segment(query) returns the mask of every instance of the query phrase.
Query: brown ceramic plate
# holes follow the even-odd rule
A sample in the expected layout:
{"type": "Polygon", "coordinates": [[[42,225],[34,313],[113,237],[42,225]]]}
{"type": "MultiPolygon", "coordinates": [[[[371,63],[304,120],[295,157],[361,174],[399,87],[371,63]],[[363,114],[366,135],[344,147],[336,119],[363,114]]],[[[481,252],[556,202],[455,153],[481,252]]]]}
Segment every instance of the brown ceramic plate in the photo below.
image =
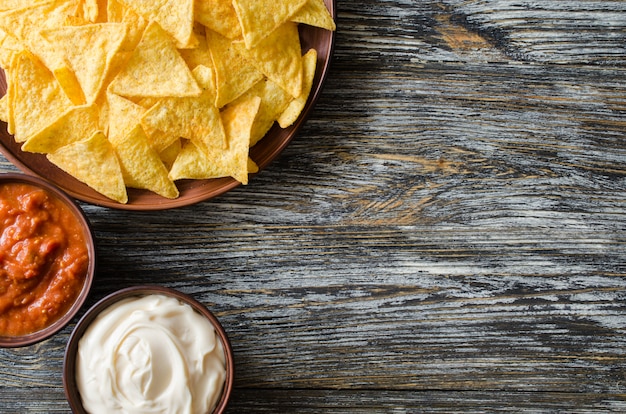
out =
{"type": "MultiPolygon", "coordinates": [[[[43,177],[57,186],[76,199],[96,205],[125,210],[159,210],[186,206],[218,196],[240,185],[237,181],[231,178],[225,178],[206,180],[186,180],[177,182],[180,193],[179,198],[171,200],[159,196],[149,191],[132,189],[128,190],[129,200],[127,204],[120,204],[103,196],[50,163],[43,154],[21,152],[20,147],[7,132],[5,123],[0,123],[0,152],[11,162],[26,173],[43,177]]],[[[268,166],[285,148],[301,128],[314,106],[321,92],[329,67],[334,45],[335,33],[310,26],[300,25],[300,34],[303,53],[314,47],[318,53],[318,63],[309,99],[299,119],[289,128],[283,129],[275,125],[261,141],[251,149],[250,156],[258,164],[260,171],[268,166]]],[[[4,73],[0,69],[0,97],[6,93],[6,81],[4,73]]],[[[324,0],[332,16],[336,19],[335,0],[324,0]]]]}

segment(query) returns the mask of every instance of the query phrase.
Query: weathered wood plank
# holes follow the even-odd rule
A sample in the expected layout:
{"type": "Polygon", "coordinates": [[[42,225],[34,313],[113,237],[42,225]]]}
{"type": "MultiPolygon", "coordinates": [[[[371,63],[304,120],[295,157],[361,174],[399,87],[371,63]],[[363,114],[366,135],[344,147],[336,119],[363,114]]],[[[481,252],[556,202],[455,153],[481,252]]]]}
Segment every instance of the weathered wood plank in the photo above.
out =
{"type": "Polygon", "coordinates": [[[622,0],[602,1],[592,0],[572,2],[564,2],[556,0],[504,0],[478,1],[447,0],[443,2],[454,10],[454,14],[464,26],[468,26],[489,38],[509,56],[519,60],[561,64],[578,64],[623,65],[626,61],[626,5],[622,0]]]}
{"type": "MultiPolygon", "coordinates": [[[[231,412],[620,412],[626,410],[626,158],[625,3],[617,1],[362,1],[339,1],[336,55],[325,91],[300,135],[268,169],[252,179],[250,184],[211,201],[173,211],[141,213],[116,211],[84,205],[95,230],[100,252],[97,279],[89,305],[116,288],[145,283],[164,284],[192,294],[216,312],[230,334],[235,350],[237,374],[231,412]]],[[[58,336],[37,346],[0,351],[0,412],[66,412],[61,382],[62,356],[71,325],[58,336]],[[28,403],[35,389],[43,393],[40,400],[28,403]]],[[[0,171],[15,170],[2,158],[0,171]]]]}

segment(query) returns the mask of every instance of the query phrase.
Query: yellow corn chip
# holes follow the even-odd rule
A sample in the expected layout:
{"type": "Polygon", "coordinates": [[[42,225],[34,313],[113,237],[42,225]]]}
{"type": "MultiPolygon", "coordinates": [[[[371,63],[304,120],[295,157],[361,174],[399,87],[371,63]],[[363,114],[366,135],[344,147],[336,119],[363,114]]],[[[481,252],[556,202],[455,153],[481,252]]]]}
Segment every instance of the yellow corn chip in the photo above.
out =
{"type": "Polygon", "coordinates": [[[22,52],[16,58],[14,62],[16,66],[12,78],[14,97],[12,104],[13,114],[15,125],[15,132],[14,137],[17,142],[24,142],[33,134],[60,117],[72,104],[61,89],[56,79],[39,60],[28,52],[22,52]]]}
{"type": "Polygon", "coordinates": [[[117,75],[109,86],[111,92],[122,96],[141,97],[171,97],[200,96],[201,90],[188,67],[168,35],[155,22],[151,22],[145,30],[142,38],[126,65],[117,75]]]}
{"type": "Polygon", "coordinates": [[[195,20],[205,26],[209,29],[214,31],[229,39],[235,39],[241,36],[241,29],[238,18],[231,0],[196,0],[194,12],[195,14],[195,20]]]}
{"type": "Polygon", "coordinates": [[[179,194],[178,190],[173,182],[169,179],[167,170],[158,153],[152,149],[144,132],[139,124],[131,130],[129,134],[112,142],[114,148],[118,157],[125,185],[129,187],[149,190],[167,198],[176,198],[179,194]]]}
{"type": "Polygon", "coordinates": [[[0,67],[4,68],[8,68],[11,64],[13,57],[18,53],[25,50],[25,46],[21,43],[14,37],[0,30],[0,67]]]}
{"type": "Polygon", "coordinates": [[[8,94],[6,94],[1,98],[0,99],[0,119],[4,122],[8,123],[9,116],[8,105],[8,94]]]}
{"type": "Polygon", "coordinates": [[[226,144],[226,137],[218,109],[214,106],[215,98],[214,88],[207,84],[212,83],[212,69],[202,66],[197,66],[193,72],[199,84],[203,85],[204,91],[200,96],[184,98],[165,98],[156,103],[144,116],[142,120],[143,125],[191,140],[205,150],[209,147],[224,148],[226,144]]]}
{"type": "Polygon", "coordinates": [[[233,43],[239,52],[252,64],[260,71],[294,97],[300,96],[302,88],[302,71],[301,48],[297,24],[292,22],[287,22],[274,31],[253,48],[247,49],[242,42],[237,42],[233,43]]]}
{"type": "Polygon", "coordinates": [[[133,52],[139,42],[148,23],[148,21],[138,14],[132,9],[117,0],[108,0],[107,5],[107,22],[127,23],[127,36],[121,50],[125,52],[133,52]]]}
{"type": "Polygon", "coordinates": [[[187,64],[189,68],[193,70],[196,67],[200,65],[212,67],[211,55],[208,46],[204,26],[200,25],[196,25],[195,32],[198,39],[198,45],[196,48],[179,50],[180,54],[187,64]]]}
{"type": "Polygon", "coordinates": [[[196,46],[197,39],[193,36],[194,12],[194,0],[119,0],[125,4],[147,20],[157,22],[175,41],[177,48],[187,48],[196,46]]]}
{"type": "Polygon", "coordinates": [[[251,97],[227,108],[221,113],[228,140],[228,147],[225,151],[209,147],[209,151],[203,151],[190,140],[183,146],[170,171],[171,180],[186,179],[201,179],[225,177],[229,176],[244,184],[248,183],[249,164],[253,170],[256,164],[250,162],[248,154],[251,128],[261,102],[259,97],[251,97]]]}
{"type": "Polygon", "coordinates": [[[100,108],[96,105],[74,106],[52,123],[30,137],[22,146],[23,151],[43,153],[49,153],[74,142],[83,140],[89,137],[99,130],[99,118],[100,108]]]}
{"type": "Polygon", "coordinates": [[[98,20],[102,21],[103,19],[101,13],[101,0],[82,0],[81,9],[80,11],[81,15],[87,22],[94,23],[98,22],[98,20]]]}
{"type": "Polygon", "coordinates": [[[216,81],[216,100],[215,105],[220,108],[240,96],[265,76],[261,72],[238,52],[233,45],[232,41],[213,31],[207,29],[206,34],[208,46],[210,50],[216,81]]]}
{"type": "Polygon", "coordinates": [[[142,116],[146,113],[146,109],[125,98],[109,92],[107,94],[108,109],[108,138],[113,141],[121,139],[130,133],[135,126],[140,124],[142,116]]]}
{"type": "Polygon", "coordinates": [[[40,30],[61,27],[65,24],[68,16],[74,16],[80,4],[78,0],[51,0],[32,4],[16,9],[10,10],[0,13],[0,29],[9,34],[22,43],[35,55],[40,58],[51,71],[66,65],[62,58],[56,51],[54,47],[40,36],[40,30]]]}
{"type": "Polygon", "coordinates": [[[308,99],[311,90],[317,62],[317,53],[315,49],[310,49],[303,57],[303,87],[300,96],[291,101],[285,110],[278,116],[277,121],[281,128],[286,128],[291,125],[297,120],[303,109],[308,99]]]}
{"type": "Polygon", "coordinates": [[[15,82],[13,81],[17,63],[19,62],[17,58],[18,58],[19,54],[15,54],[11,60],[10,66],[4,68],[6,82],[7,82],[6,102],[7,132],[12,135],[16,134],[15,133],[15,119],[14,115],[15,99],[15,82]]]}
{"type": "Polygon", "coordinates": [[[182,143],[183,139],[175,139],[170,145],[166,147],[161,151],[159,152],[159,156],[168,171],[170,170],[182,147],[182,143]]]}
{"type": "Polygon", "coordinates": [[[126,25],[122,23],[100,23],[80,26],[72,26],[42,31],[42,35],[45,39],[54,44],[70,64],[82,89],[87,103],[92,104],[100,92],[107,76],[113,59],[126,37],[126,25]]]}
{"type": "Polygon", "coordinates": [[[305,4],[307,0],[273,0],[269,2],[254,0],[233,0],[233,4],[242,29],[244,41],[247,48],[251,48],[255,46],[262,40],[284,23],[290,20],[293,15],[305,4]]]}
{"type": "Polygon", "coordinates": [[[86,184],[101,194],[122,204],[127,203],[128,199],[127,193],[119,163],[112,145],[102,132],[96,132],[90,138],[67,145],[52,153],[47,154],[48,160],[80,181],[86,184]]]}
{"type": "Polygon", "coordinates": [[[259,171],[259,168],[257,164],[250,158],[248,158],[248,172],[249,174],[256,173],[259,171]]]}
{"type": "Polygon", "coordinates": [[[235,106],[252,97],[256,96],[261,98],[261,103],[252,127],[250,147],[254,146],[257,142],[263,138],[272,126],[277,118],[285,109],[293,97],[273,82],[267,79],[264,79],[259,82],[243,95],[227,106],[235,106]]]}
{"type": "Polygon", "coordinates": [[[336,31],[336,25],[323,0],[307,0],[303,7],[291,18],[291,21],[325,29],[331,31],[336,31]]]}
{"type": "MultiPolygon", "coordinates": [[[[23,0],[1,0],[0,3],[0,12],[15,9],[21,8],[25,6],[25,1],[23,0]]],[[[31,2],[32,3],[42,2],[36,0],[31,2]]]]}

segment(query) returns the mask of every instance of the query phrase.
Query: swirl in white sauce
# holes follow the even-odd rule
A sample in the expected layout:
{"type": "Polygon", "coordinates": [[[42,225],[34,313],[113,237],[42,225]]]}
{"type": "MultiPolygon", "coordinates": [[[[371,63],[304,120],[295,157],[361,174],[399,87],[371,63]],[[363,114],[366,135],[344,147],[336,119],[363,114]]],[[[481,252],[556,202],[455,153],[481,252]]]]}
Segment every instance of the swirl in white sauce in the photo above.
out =
{"type": "Polygon", "coordinates": [[[212,411],[220,397],[225,379],[225,358],[222,344],[210,321],[187,305],[174,298],[163,295],[149,295],[129,298],[116,303],[101,313],[93,322],[80,340],[76,364],[76,381],[86,410],[91,414],[106,413],[175,413],[204,414],[212,411]]]}

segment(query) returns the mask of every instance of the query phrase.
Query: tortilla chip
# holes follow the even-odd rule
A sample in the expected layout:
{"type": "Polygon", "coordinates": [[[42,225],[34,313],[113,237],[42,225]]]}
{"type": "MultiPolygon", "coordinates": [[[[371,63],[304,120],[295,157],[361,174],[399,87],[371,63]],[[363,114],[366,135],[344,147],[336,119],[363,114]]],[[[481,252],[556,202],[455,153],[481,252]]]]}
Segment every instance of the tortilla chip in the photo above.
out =
{"type": "Polygon", "coordinates": [[[238,18],[231,0],[195,0],[195,20],[211,30],[216,32],[229,39],[235,39],[240,37],[242,33],[238,18]]]}
{"type": "Polygon", "coordinates": [[[30,137],[22,146],[23,151],[42,153],[49,153],[74,142],[83,140],[93,135],[99,128],[99,117],[100,109],[97,105],[74,106],[52,123],[30,137]]]}
{"type": "Polygon", "coordinates": [[[6,94],[1,98],[0,99],[0,120],[4,122],[8,123],[9,116],[8,105],[8,94],[6,94]]]}
{"type": "Polygon", "coordinates": [[[21,52],[14,61],[15,69],[12,79],[14,98],[12,103],[15,126],[15,132],[14,137],[17,142],[24,142],[33,134],[37,132],[58,118],[72,105],[55,78],[41,62],[34,56],[27,52],[21,52]]]}
{"type": "MultiPolygon", "coordinates": [[[[1,0],[0,3],[0,12],[15,9],[21,8],[25,6],[24,1],[25,0],[1,0]]],[[[30,3],[35,3],[38,1],[33,1],[30,3]]]]}
{"type": "MultiPolygon", "coordinates": [[[[198,179],[217,178],[230,176],[243,184],[248,184],[249,162],[249,147],[251,127],[261,103],[260,97],[251,97],[227,108],[221,114],[228,140],[228,149],[220,150],[214,148],[204,151],[190,140],[183,146],[170,171],[171,180],[186,179],[198,179]]],[[[251,164],[253,170],[255,164],[251,164]]]]}
{"type": "Polygon", "coordinates": [[[323,0],[307,0],[303,7],[291,18],[291,21],[325,29],[331,31],[336,31],[336,25],[323,0]]]}
{"type": "Polygon", "coordinates": [[[248,172],[249,174],[256,173],[259,171],[259,168],[257,164],[250,158],[248,158],[248,172]]]}
{"type": "Polygon", "coordinates": [[[13,82],[17,59],[18,54],[16,54],[11,61],[10,65],[4,69],[6,82],[7,82],[7,91],[5,95],[6,99],[6,112],[7,132],[12,135],[16,134],[15,133],[15,119],[14,115],[15,93],[15,82],[13,82]]]}
{"type": "Polygon", "coordinates": [[[216,98],[215,105],[220,108],[242,95],[245,92],[264,77],[263,73],[240,54],[234,46],[232,41],[213,31],[207,29],[206,34],[208,46],[210,51],[216,78],[216,98]]]}
{"type": "Polygon", "coordinates": [[[86,184],[104,196],[123,204],[127,203],[128,199],[127,193],[119,163],[112,145],[102,132],[96,132],[90,138],[67,145],[47,155],[48,160],[80,181],[86,184]]]}
{"type": "Polygon", "coordinates": [[[226,144],[226,137],[218,109],[214,106],[215,98],[214,90],[206,83],[212,83],[212,69],[201,66],[197,66],[193,72],[199,83],[203,85],[204,91],[200,96],[184,98],[164,98],[147,111],[142,120],[143,125],[191,140],[205,150],[209,147],[224,148],[226,144]]]}
{"type": "Polygon", "coordinates": [[[115,77],[109,87],[110,91],[121,96],[140,97],[171,97],[200,96],[201,90],[188,67],[168,35],[155,22],[151,22],[145,30],[143,36],[136,49],[124,68],[115,77]]]}
{"type": "Polygon", "coordinates": [[[91,23],[96,23],[100,18],[101,22],[103,20],[101,12],[102,1],[103,0],[82,0],[80,15],[87,21],[91,23]]]}
{"type": "Polygon", "coordinates": [[[0,29],[9,34],[23,44],[35,55],[44,62],[46,66],[53,71],[58,68],[63,67],[65,63],[60,55],[56,52],[54,47],[40,36],[40,30],[63,27],[68,16],[75,16],[77,9],[80,5],[79,0],[50,0],[7,11],[0,13],[0,29]]]}
{"type": "Polygon", "coordinates": [[[15,55],[20,52],[25,50],[25,46],[21,43],[14,37],[0,30],[0,67],[5,68],[9,67],[15,55]]]}
{"type": "Polygon", "coordinates": [[[178,190],[175,185],[168,177],[168,171],[160,158],[159,154],[151,148],[148,139],[140,125],[136,125],[127,135],[112,142],[114,148],[118,158],[124,180],[125,185],[129,187],[149,190],[167,198],[176,198],[179,194],[178,190]]]}
{"type": "Polygon", "coordinates": [[[285,110],[281,113],[277,119],[278,124],[283,128],[287,128],[297,120],[305,106],[311,90],[317,62],[317,53],[315,49],[310,49],[303,57],[303,84],[302,93],[298,97],[291,101],[285,110]]]}
{"type": "Polygon", "coordinates": [[[290,20],[293,15],[305,4],[307,0],[273,0],[269,2],[254,0],[233,0],[232,4],[238,17],[242,30],[244,42],[247,48],[254,47],[271,33],[284,23],[290,20]]]}
{"type": "Polygon", "coordinates": [[[197,40],[193,34],[194,14],[194,0],[119,0],[134,10],[148,21],[153,21],[158,23],[175,41],[177,48],[184,48],[195,47],[197,40]]]}
{"type": "Polygon", "coordinates": [[[210,51],[208,47],[204,26],[200,25],[196,25],[195,32],[198,39],[198,46],[191,49],[182,49],[178,51],[187,64],[189,68],[193,70],[197,66],[201,65],[209,67],[213,67],[210,51]]]}
{"type": "Polygon", "coordinates": [[[247,49],[242,42],[237,42],[233,43],[237,49],[245,58],[268,78],[279,85],[294,97],[299,96],[302,90],[302,59],[301,48],[297,24],[292,22],[286,22],[259,43],[253,49],[247,49]]]}
{"type": "Polygon", "coordinates": [[[161,151],[159,152],[159,156],[168,171],[170,170],[173,164],[181,150],[182,144],[183,139],[175,139],[170,145],[166,147],[161,151]]]}
{"type": "Polygon", "coordinates": [[[138,14],[132,9],[128,7],[124,4],[117,0],[108,0],[107,5],[107,21],[110,22],[125,23],[127,26],[127,35],[126,40],[122,46],[120,51],[129,52],[135,51],[134,50],[141,39],[144,31],[147,26],[148,21],[138,14]]]}
{"type": "Polygon", "coordinates": [[[113,59],[126,37],[126,25],[122,23],[100,23],[80,26],[71,26],[55,29],[42,31],[42,37],[54,44],[57,49],[66,58],[75,74],[84,94],[87,104],[93,103],[102,89],[113,59]]]}
{"type": "Polygon", "coordinates": [[[129,134],[135,126],[140,124],[142,116],[146,113],[146,109],[121,96],[109,92],[107,93],[108,111],[108,138],[113,141],[120,139],[129,134]]]}
{"type": "Polygon", "coordinates": [[[252,126],[250,147],[254,146],[257,142],[263,138],[272,126],[277,118],[285,109],[293,98],[281,88],[273,82],[267,79],[263,79],[238,99],[229,104],[227,107],[232,106],[239,105],[241,101],[246,100],[252,97],[256,96],[261,98],[261,104],[252,126]]]}

